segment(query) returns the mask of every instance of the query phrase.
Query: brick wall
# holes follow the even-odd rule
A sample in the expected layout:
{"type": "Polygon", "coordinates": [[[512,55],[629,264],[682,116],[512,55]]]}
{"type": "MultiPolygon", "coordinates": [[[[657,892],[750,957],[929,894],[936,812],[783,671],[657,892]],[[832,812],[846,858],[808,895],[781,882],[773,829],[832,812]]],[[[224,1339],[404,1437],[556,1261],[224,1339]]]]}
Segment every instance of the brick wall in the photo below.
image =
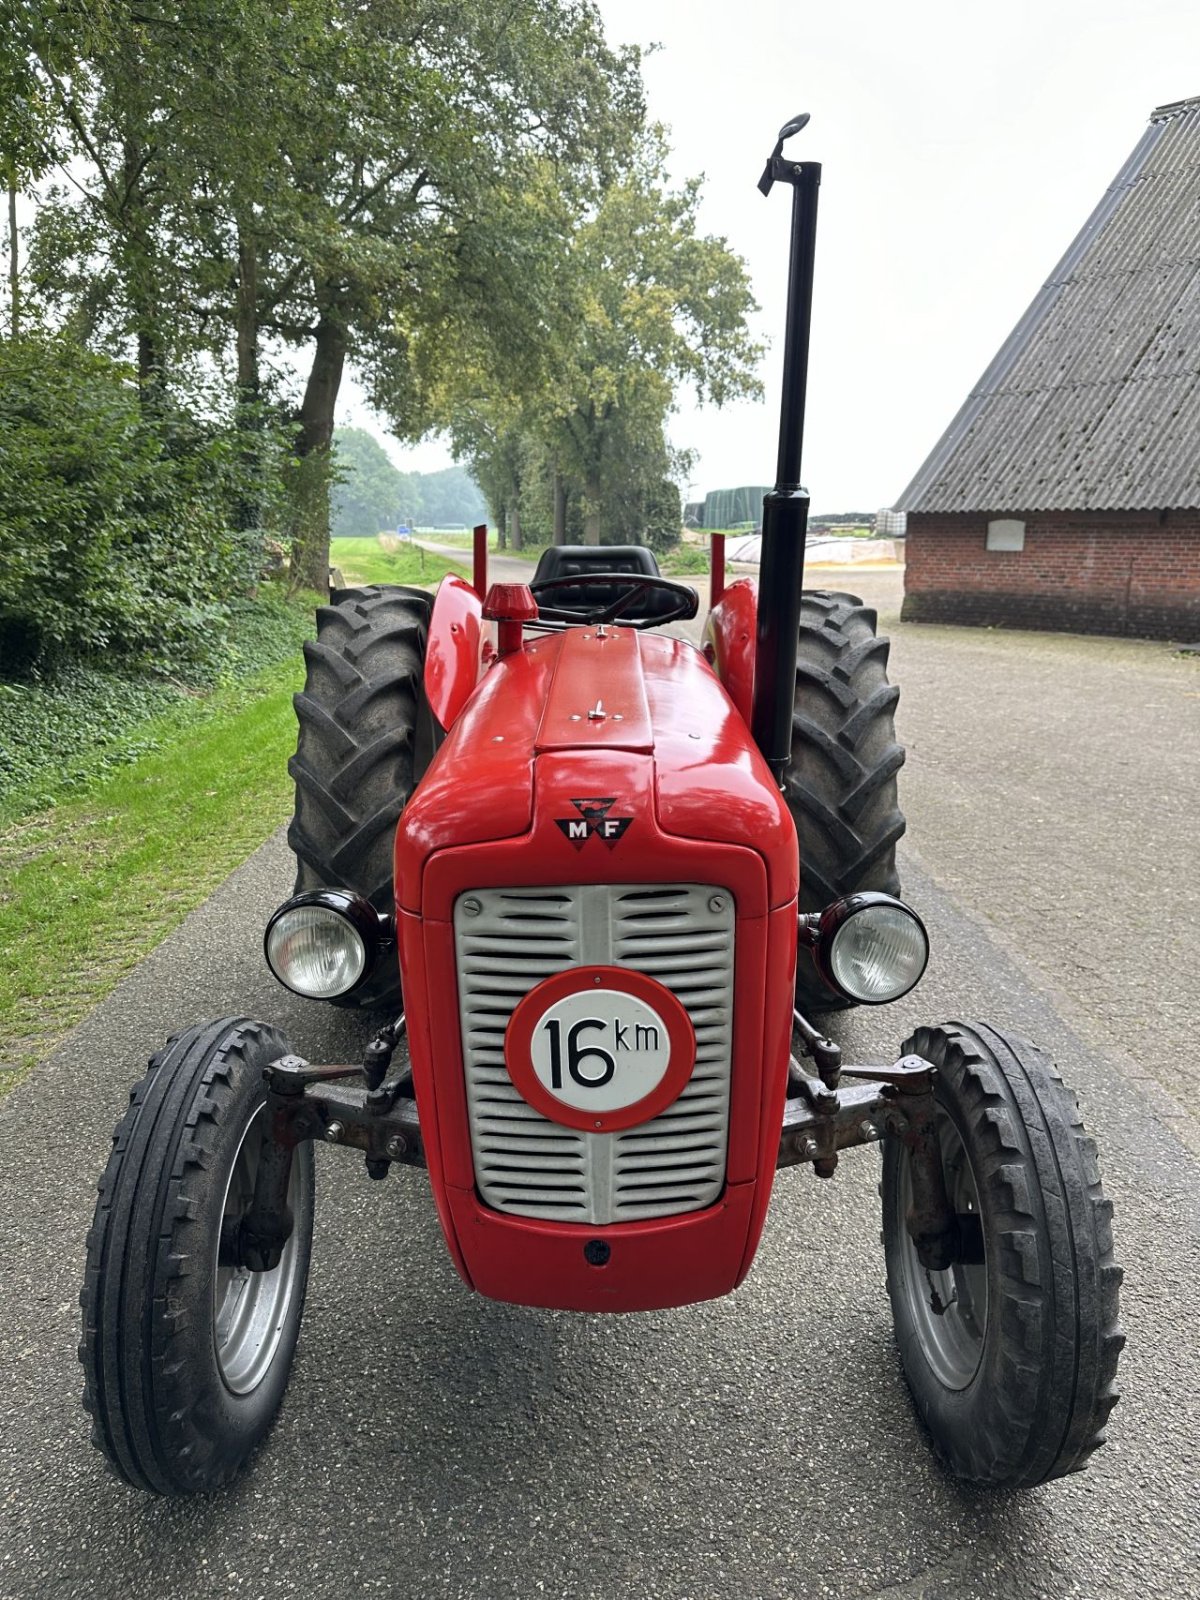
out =
{"type": "Polygon", "coordinates": [[[1200,640],[1200,512],[1036,513],[1005,511],[992,514],[1026,521],[1025,550],[1016,553],[986,550],[987,515],[913,513],[908,516],[904,620],[952,622],[1175,639],[1184,642],[1200,640]]]}

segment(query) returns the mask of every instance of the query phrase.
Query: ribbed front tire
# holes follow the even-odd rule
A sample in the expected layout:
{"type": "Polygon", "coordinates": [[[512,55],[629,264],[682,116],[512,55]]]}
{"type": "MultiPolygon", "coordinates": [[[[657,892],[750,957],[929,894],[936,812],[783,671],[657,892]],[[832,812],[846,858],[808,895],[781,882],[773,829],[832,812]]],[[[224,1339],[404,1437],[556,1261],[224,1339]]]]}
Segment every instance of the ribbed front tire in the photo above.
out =
{"type": "Polygon", "coordinates": [[[153,1057],[116,1129],[88,1238],[79,1355],[85,1371],[84,1404],[93,1419],[92,1439],[117,1475],[136,1488],[167,1496],[218,1489],[233,1478],[265,1435],[280,1405],[296,1346],[307,1283],[313,1223],[313,1160],[311,1146],[302,1144],[294,1154],[289,1202],[295,1221],[282,1261],[272,1273],[250,1273],[230,1262],[220,1244],[248,1208],[263,1128],[263,1068],[290,1048],[280,1031],[251,1019],[229,1018],[187,1030],[153,1057]]]}
{"type": "Polygon", "coordinates": [[[910,1199],[907,1149],[893,1136],[885,1143],[882,1189],[887,1278],[901,1360],[916,1407],[939,1457],[955,1475],[974,1484],[1011,1488],[1030,1486],[1082,1469],[1105,1438],[1105,1423],[1117,1399],[1116,1368],[1124,1340],[1117,1321],[1121,1271],[1114,1261],[1110,1203],[1103,1195],[1095,1145],[1084,1129],[1077,1102],[1048,1056],[1028,1041],[981,1024],[919,1028],[900,1048],[934,1064],[942,1160],[953,1209],[971,1219],[981,1246],[970,1260],[936,1273],[922,1267],[904,1222],[910,1199]]]}

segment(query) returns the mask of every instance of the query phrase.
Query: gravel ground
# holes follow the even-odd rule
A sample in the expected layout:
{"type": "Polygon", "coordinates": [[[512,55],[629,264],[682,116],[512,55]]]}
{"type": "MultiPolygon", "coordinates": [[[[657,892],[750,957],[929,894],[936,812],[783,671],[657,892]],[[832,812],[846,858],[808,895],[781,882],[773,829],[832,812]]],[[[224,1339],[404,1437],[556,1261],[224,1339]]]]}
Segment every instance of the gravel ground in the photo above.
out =
{"type": "MultiPolygon", "coordinates": [[[[1138,728],[1143,773],[1184,771],[1173,662],[1160,647],[908,628],[896,643],[910,761],[906,799],[920,853],[904,854],[906,891],[928,920],[936,954],[921,989],[899,1005],[839,1022],[848,1053],[883,1059],[915,1022],[981,1016],[1026,1033],[1053,1049],[1099,1138],[1125,1272],[1123,1401],[1090,1472],[1044,1489],[998,1498],[962,1492],[936,1469],[912,1413],[894,1355],[878,1240],[877,1156],[856,1151],[829,1185],[799,1169],[781,1174],[763,1247],[747,1285],[727,1300],[668,1313],[602,1319],[497,1306],[467,1293],[448,1263],[420,1172],[371,1185],[348,1154],[321,1149],[315,1264],[297,1366],[280,1420],[250,1472],[226,1495],[176,1505],[145,1499],[105,1476],[77,1403],[78,1282],[95,1181],[126,1089],[169,1027],[235,1010],[276,1018],[312,1059],[346,1059],[364,1039],[364,1021],[286,997],[261,969],[260,925],[291,884],[282,840],[264,846],[0,1107],[6,1161],[0,1174],[0,1353],[10,1384],[0,1448],[0,1600],[34,1597],[393,1596],[887,1596],[891,1600],[1046,1600],[1195,1595],[1200,1555],[1200,1450],[1194,1418],[1200,1379],[1200,1178],[1176,1104],[1145,1077],[1162,1053],[1126,1046],[1123,1018],[1148,1041],[1169,1021],[1176,1052],[1199,1003],[1159,943],[1141,959],[1141,1012],[1111,1003],[1144,935],[1100,936],[1101,898],[1127,905],[1153,848],[1106,799],[1071,853],[1034,819],[1072,816],[1080,795],[1106,793],[1103,765],[1053,778],[1089,713],[1138,728]],[[1155,704],[1157,740],[1134,713],[1155,704]],[[1120,1049],[1096,1048],[1106,1026],[1120,1049]]],[[[1186,852],[1186,822],[1156,779],[1153,831],[1177,863],[1186,852]]]]}

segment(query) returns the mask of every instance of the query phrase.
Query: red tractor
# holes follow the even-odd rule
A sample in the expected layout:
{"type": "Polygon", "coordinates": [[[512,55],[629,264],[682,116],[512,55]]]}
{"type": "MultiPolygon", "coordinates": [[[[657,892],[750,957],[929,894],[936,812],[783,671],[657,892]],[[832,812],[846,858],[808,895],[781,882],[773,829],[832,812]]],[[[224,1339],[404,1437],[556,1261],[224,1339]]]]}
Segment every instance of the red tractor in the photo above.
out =
{"type": "Polygon", "coordinates": [[[313,1232],[314,1141],[361,1152],[372,1179],[400,1165],[424,1168],[452,1260],[468,1286],[503,1301],[597,1313],[664,1308],[727,1294],[751,1269],[777,1169],[802,1164],[829,1178],[846,1148],[882,1144],[883,1245],[900,1354],[919,1414],[950,1471],[977,1484],[1026,1486],[1081,1468],[1104,1437],[1120,1347],[1110,1206],[1073,1095],[1037,1047],[983,1024],[920,1027],[890,1066],[850,1065],[810,1018],[823,1010],[896,1000],[921,979],[929,949],[922,921],[896,897],[897,768],[886,644],[854,596],[801,591],[808,501],[799,478],[819,168],[781,153],[806,116],[784,127],[759,186],[793,185],[792,258],[777,488],[764,500],[761,581],[724,583],[720,540],[714,540],[712,603],[701,648],[661,630],[697,613],[696,592],[662,578],[644,547],[548,550],[532,583],[486,585],[486,543],[476,538],[474,584],[449,576],[436,594],[380,587],[335,592],[310,646],[295,762],[297,891],[269,920],[265,957],[279,980],[300,996],[388,1010],[360,1064],[311,1065],[268,1023],[233,1017],[186,1029],[154,1057],[116,1131],[88,1242],[81,1353],[95,1442],[129,1484],[166,1495],[210,1490],[232,1479],[267,1430],[282,1398],[299,1332],[313,1232]]]}

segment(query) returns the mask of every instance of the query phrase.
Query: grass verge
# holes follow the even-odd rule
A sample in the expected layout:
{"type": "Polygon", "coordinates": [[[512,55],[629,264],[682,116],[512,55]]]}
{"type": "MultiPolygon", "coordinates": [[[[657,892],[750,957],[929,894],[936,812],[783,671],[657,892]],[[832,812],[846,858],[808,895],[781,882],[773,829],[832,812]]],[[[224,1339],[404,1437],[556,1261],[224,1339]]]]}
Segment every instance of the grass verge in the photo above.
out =
{"type": "Polygon", "coordinates": [[[412,545],[401,545],[391,550],[372,538],[343,538],[331,542],[331,562],[339,568],[348,585],[372,584],[433,585],[449,572],[469,577],[469,562],[464,564],[412,545]]]}
{"type": "MultiPolygon", "coordinates": [[[[413,530],[412,537],[414,541],[457,549],[469,555],[473,550],[473,529],[462,528],[456,529],[422,528],[418,527],[413,530]]],[[[498,529],[490,526],[488,536],[489,549],[494,550],[498,549],[498,529]]],[[[339,539],[334,542],[332,547],[335,552],[343,541],[339,539]]],[[[383,530],[384,536],[388,536],[388,530],[383,530]]]]}
{"type": "Polygon", "coordinates": [[[208,717],[213,691],[249,680],[282,661],[299,659],[302,640],[312,634],[315,593],[290,599],[273,586],[265,586],[254,600],[236,604],[226,633],[214,644],[207,674],[188,682],[101,661],[69,663],[42,681],[0,681],[0,830],[27,813],[42,811],[86,792],[92,785],[156,749],[160,740],[208,717]]]}
{"type": "Polygon", "coordinates": [[[121,769],[97,777],[82,795],[0,827],[0,1059],[0,1096],[20,1081],[57,1041],[290,814],[291,784],[285,767],[296,737],[291,695],[302,683],[303,663],[297,655],[219,689],[204,703],[202,717],[178,707],[138,731],[150,747],[121,769]]]}

